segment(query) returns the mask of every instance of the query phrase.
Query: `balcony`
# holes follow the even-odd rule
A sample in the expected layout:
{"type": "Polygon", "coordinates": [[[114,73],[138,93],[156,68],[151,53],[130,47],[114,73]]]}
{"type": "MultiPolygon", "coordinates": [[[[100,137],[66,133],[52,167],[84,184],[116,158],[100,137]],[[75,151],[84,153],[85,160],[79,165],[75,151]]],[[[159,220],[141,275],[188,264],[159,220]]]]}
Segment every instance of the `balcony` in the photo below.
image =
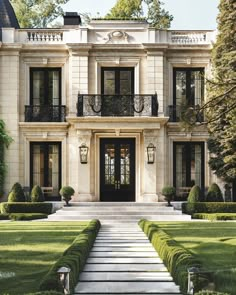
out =
{"type": "Polygon", "coordinates": [[[40,105],[31,105],[29,106],[25,106],[25,122],[65,122],[66,108],[65,106],[40,105]]]}
{"type": "Polygon", "coordinates": [[[94,95],[89,94],[85,95],[78,95],[77,112],[77,117],[90,116],[115,117],[150,116],[158,117],[158,104],[157,95],[100,95],[96,94],[94,95]]]}
{"type": "Polygon", "coordinates": [[[170,105],[169,104],[168,109],[169,122],[177,122],[181,121],[181,118],[190,120],[191,123],[193,119],[197,122],[199,123],[204,122],[204,116],[203,112],[200,112],[199,109],[200,108],[199,105],[186,107],[178,106],[174,105],[170,105]]]}

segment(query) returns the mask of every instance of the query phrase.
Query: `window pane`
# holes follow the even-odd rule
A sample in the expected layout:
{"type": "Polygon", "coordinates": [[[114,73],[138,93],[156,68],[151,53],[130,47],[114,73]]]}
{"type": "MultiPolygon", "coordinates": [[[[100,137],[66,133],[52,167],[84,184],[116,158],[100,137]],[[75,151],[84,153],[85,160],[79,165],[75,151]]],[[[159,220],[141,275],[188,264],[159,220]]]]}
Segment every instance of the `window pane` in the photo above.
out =
{"type": "Polygon", "coordinates": [[[132,86],[131,75],[131,71],[120,71],[120,94],[126,95],[131,94],[132,94],[132,86]]]}
{"type": "Polygon", "coordinates": [[[60,78],[59,71],[49,71],[49,75],[48,80],[49,78],[48,84],[49,82],[49,92],[48,101],[50,104],[57,105],[59,104],[59,90],[60,84],[59,82],[60,78]]]}
{"type": "Polygon", "coordinates": [[[113,144],[106,144],[105,147],[105,184],[112,185],[116,184],[115,183],[115,145],[113,144]]]}
{"type": "Polygon", "coordinates": [[[104,94],[115,94],[115,71],[104,71],[104,94]]]}
{"type": "Polygon", "coordinates": [[[43,104],[44,96],[44,86],[45,88],[44,81],[44,75],[43,71],[34,71],[33,74],[33,91],[32,89],[33,95],[33,105],[38,105],[43,104]]]}
{"type": "Polygon", "coordinates": [[[129,185],[130,183],[130,145],[126,144],[122,144],[120,147],[120,176],[121,184],[125,185],[129,185]]]}
{"type": "Polygon", "coordinates": [[[177,145],[176,148],[176,183],[176,187],[185,187],[187,186],[186,181],[186,150],[185,145],[177,145]]]}
{"type": "Polygon", "coordinates": [[[202,159],[201,146],[196,144],[191,146],[191,186],[195,185],[202,186],[201,179],[201,169],[202,159]]]}
{"type": "Polygon", "coordinates": [[[57,145],[49,145],[48,165],[48,185],[49,187],[53,187],[53,193],[59,194],[58,193],[60,192],[58,191],[59,185],[59,146],[57,145]]]}
{"type": "Polygon", "coordinates": [[[179,106],[186,102],[186,72],[184,71],[176,71],[176,105],[179,106]]]}
{"type": "Polygon", "coordinates": [[[194,105],[201,105],[202,101],[203,101],[204,89],[204,82],[203,75],[202,71],[192,71],[191,74],[191,82],[190,89],[191,97],[191,101],[194,102],[194,105]]]}

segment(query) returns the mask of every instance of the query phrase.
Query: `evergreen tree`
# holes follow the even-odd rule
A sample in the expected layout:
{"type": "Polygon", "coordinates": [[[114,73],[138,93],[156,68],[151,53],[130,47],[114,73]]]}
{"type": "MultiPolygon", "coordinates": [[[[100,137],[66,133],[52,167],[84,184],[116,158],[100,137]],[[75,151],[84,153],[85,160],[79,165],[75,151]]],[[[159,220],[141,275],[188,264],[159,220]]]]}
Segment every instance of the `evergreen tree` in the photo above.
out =
{"type": "Polygon", "coordinates": [[[212,169],[216,174],[218,176],[229,182],[236,180],[236,94],[236,11],[236,4],[235,0],[221,0],[219,5],[218,26],[218,33],[217,40],[214,46],[212,57],[214,80],[209,82],[208,89],[208,101],[204,107],[207,110],[208,124],[210,135],[208,146],[211,156],[209,164],[212,169]]]}
{"type": "Polygon", "coordinates": [[[59,16],[64,14],[61,5],[66,3],[70,0],[10,0],[13,7],[15,11],[20,27],[25,28],[32,28],[39,27],[44,28],[46,27],[59,16]]]}

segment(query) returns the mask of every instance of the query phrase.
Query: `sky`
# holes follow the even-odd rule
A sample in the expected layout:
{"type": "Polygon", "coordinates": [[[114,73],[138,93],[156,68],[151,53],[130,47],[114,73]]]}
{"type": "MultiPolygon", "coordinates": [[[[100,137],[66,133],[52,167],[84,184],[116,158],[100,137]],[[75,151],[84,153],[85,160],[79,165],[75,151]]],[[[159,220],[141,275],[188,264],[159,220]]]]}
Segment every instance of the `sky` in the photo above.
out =
{"type": "MultiPolygon", "coordinates": [[[[218,13],[218,9],[217,7],[220,1],[221,0],[161,0],[164,4],[164,8],[170,12],[174,16],[174,20],[172,22],[171,29],[178,30],[184,29],[195,30],[213,30],[217,28],[216,18],[218,13]]],[[[67,4],[63,6],[64,11],[70,12],[74,12],[83,13],[87,12],[91,13],[92,17],[97,17],[98,12],[101,17],[105,15],[112,8],[116,2],[116,0],[70,0],[67,4]]]]}

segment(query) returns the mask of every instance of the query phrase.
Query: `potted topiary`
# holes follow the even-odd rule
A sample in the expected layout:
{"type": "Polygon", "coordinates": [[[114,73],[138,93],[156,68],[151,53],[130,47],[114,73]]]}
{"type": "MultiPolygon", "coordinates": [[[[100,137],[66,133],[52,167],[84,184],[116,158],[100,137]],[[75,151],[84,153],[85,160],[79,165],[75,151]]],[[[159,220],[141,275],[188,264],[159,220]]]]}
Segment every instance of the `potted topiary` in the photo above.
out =
{"type": "Polygon", "coordinates": [[[73,188],[69,186],[63,186],[60,190],[60,192],[59,192],[62,197],[62,199],[66,202],[66,206],[69,206],[69,202],[71,199],[71,197],[75,192],[73,188]]]}
{"type": "Polygon", "coordinates": [[[167,186],[163,187],[162,191],[162,195],[164,195],[165,199],[168,203],[167,207],[168,206],[172,206],[170,202],[172,201],[175,195],[176,191],[175,187],[170,186],[167,186]]]}

